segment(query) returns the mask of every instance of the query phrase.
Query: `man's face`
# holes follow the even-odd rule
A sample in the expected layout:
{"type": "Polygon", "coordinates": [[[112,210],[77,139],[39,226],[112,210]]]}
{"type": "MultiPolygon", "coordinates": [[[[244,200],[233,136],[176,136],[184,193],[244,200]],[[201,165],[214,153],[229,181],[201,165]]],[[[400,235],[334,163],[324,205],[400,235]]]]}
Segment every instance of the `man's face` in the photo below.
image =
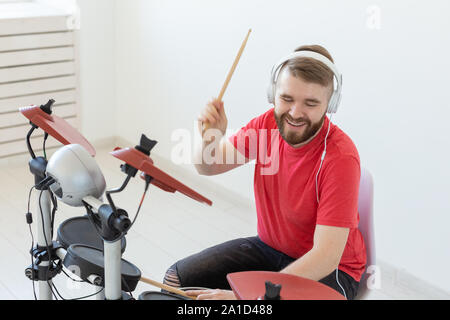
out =
{"type": "Polygon", "coordinates": [[[278,78],[275,99],[275,118],[281,135],[286,142],[292,146],[297,147],[304,145],[314,137],[322,127],[332,90],[331,86],[325,87],[319,84],[304,81],[303,79],[295,77],[289,72],[288,68],[283,68],[278,78]]]}

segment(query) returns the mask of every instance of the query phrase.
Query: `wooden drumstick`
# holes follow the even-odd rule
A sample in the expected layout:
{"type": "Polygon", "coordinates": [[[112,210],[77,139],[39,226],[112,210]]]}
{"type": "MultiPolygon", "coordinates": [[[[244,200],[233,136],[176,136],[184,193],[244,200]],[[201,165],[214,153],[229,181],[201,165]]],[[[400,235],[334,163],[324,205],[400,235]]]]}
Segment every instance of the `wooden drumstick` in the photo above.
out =
{"type": "MultiPolygon", "coordinates": [[[[223,85],[219,95],[217,99],[221,101],[227,88],[230,81],[235,70],[237,66],[241,56],[244,50],[252,30],[250,28],[248,32],[248,33],[241,46],[232,66],[223,85]]],[[[210,124],[211,123],[207,122],[203,124],[203,133],[208,129],[210,128],[210,124]]]]}
{"type": "Polygon", "coordinates": [[[142,277],[141,276],[140,281],[141,281],[154,286],[172,293],[176,294],[195,300],[196,298],[192,296],[187,295],[185,292],[177,288],[170,286],[164,284],[148,278],[142,277]]]}

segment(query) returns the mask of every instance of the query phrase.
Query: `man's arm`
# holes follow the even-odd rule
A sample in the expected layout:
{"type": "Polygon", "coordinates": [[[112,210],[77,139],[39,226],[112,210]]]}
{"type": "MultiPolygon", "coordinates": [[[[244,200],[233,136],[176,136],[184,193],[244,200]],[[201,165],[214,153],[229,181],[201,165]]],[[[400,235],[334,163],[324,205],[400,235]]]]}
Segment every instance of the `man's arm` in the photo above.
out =
{"type": "Polygon", "coordinates": [[[358,196],[360,173],[359,160],[356,155],[350,154],[345,154],[330,161],[328,165],[323,167],[321,183],[319,181],[320,189],[320,204],[317,213],[316,228],[314,234],[312,249],[303,256],[281,271],[284,272],[294,274],[317,281],[325,277],[335,270],[338,266],[346,245],[350,229],[351,228],[357,227],[357,220],[358,196]]]}
{"type": "Polygon", "coordinates": [[[291,274],[317,281],[322,279],[337,269],[344,250],[346,245],[349,232],[349,228],[337,227],[321,225],[317,225],[314,235],[314,244],[312,249],[300,258],[295,261],[279,272],[291,274]]]}
{"type": "Polygon", "coordinates": [[[227,118],[225,114],[223,102],[213,99],[206,106],[198,118],[199,124],[199,131],[202,138],[202,144],[196,147],[193,160],[198,174],[210,176],[223,173],[249,162],[249,160],[239,153],[232,143],[227,140],[224,136],[227,128],[227,118]],[[202,132],[202,122],[210,122],[210,129],[206,132],[202,132]]]}
{"type": "Polygon", "coordinates": [[[237,151],[233,144],[224,137],[219,140],[219,144],[212,145],[214,142],[210,145],[203,143],[202,148],[198,148],[195,153],[195,166],[199,174],[209,176],[220,174],[226,172],[251,161],[237,151]],[[213,161],[210,150],[216,150],[220,152],[213,161]]]}
{"type": "MultiPolygon", "coordinates": [[[[299,276],[317,281],[321,280],[332,272],[337,268],[346,244],[349,232],[349,228],[336,227],[321,225],[317,225],[314,236],[314,246],[310,251],[300,258],[292,263],[280,272],[299,276]]],[[[220,300],[237,299],[231,290],[216,290],[199,290],[187,291],[188,295],[196,296],[200,300],[220,300]]]]}

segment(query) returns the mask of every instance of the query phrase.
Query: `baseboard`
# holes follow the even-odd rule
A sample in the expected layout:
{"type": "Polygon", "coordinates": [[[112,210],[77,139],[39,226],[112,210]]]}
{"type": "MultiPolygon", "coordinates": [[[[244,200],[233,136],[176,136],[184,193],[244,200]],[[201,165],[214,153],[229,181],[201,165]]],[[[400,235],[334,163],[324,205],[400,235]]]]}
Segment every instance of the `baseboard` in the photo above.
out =
{"type": "Polygon", "coordinates": [[[433,285],[426,281],[413,275],[403,268],[398,268],[383,260],[377,259],[377,265],[380,269],[381,283],[380,291],[397,299],[425,299],[446,300],[450,299],[450,293],[433,285]]]}
{"type": "Polygon", "coordinates": [[[95,140],[92,142],[91,143],[95,149],[106,148],[110,148],[115,146],[115,143],[117,138],[114,136],[109,136],[111,137],[107,137],[95,140]]]}

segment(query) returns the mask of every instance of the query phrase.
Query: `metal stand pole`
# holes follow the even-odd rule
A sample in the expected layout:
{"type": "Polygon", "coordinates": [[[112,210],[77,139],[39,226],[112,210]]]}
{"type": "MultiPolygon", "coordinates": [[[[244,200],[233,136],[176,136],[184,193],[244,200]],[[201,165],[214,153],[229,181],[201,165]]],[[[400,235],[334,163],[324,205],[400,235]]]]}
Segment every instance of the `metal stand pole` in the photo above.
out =
{"type": "MultiPolygon", "coordinates": [[[[41,197],[38,193],[36,203],[38,203],[37,210],[38,214],[37,229],[37,244],[38,248],[45,248],[45,250],[48,246],[51,250],[52,245],[51,226],[51,207],[50,190],[44,190],[41,197]],[[40,198],[40,206],[39,203],[39,196],[40,198]]],[[[39,294],[39,300],[51,300],[53,299],[50,285],[52,280],[38,280],[39,294]]],[[[42,261],[39,266],[39,271],[44,273],[44,275],[47,275],[50,267],[50,261],[48,260],[46,261],[42,261]]]]}
{"type": "MultiPolygon", "coordinates": [[[[121,271],[122,263],[122,243],[121,238],[115,241],[108,241],[104,235],[111,231],[109,229],[109,223],[105,223],[112,217],[113,212],[111,206],[103,203],[99,200],[91,196],[87,196],[82,200],[91,207],[93,211],[99,214],[102,220],[102,225],[104,228],[102,231],[102,235],[104,247],[104,297],[108,300],[118,300],[122,299],[122,269],[121,271]]],[[[113,216],[112,223],[120,223],[115,225],[117,229],[118,227],[123,220],[113,216]]]]}
{"type": "Polygon", "coordinates": [[[105,296],[107,300],[118,300],[122,299],[121,280],[121,240],[113,242],[104,241],[104,261],[105,283],[105,296]]]}

